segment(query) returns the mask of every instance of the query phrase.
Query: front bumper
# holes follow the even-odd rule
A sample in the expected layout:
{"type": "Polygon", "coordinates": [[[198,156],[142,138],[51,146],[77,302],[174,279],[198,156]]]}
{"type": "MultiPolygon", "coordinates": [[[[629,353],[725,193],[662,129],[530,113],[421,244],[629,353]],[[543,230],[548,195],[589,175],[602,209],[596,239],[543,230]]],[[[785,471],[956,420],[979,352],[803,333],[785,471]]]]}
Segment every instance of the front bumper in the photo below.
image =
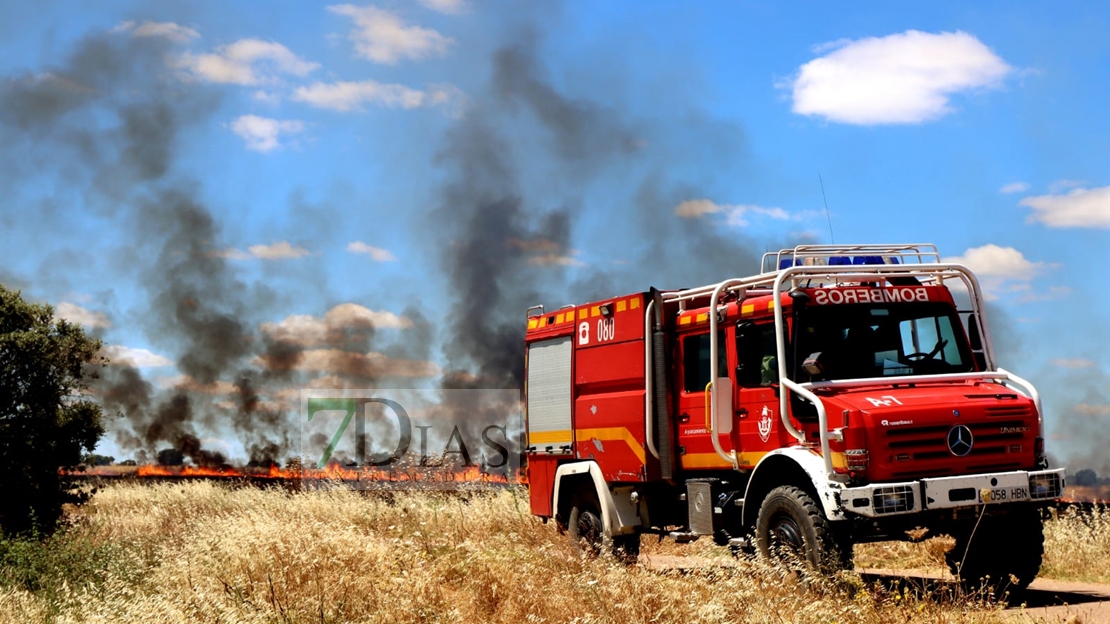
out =
{"type": "Polygon", "coordinates": [[[868,517],[883,517],[919,513],[927,510],[975,507],[980,505],[1046,501],[1061,497],[1065,486],[1064,468],[1039,471],[1019,471],[924,479],[906,482],[876,484],[844,489],[839,492],[840,503],[844,511],[868,517]]]}

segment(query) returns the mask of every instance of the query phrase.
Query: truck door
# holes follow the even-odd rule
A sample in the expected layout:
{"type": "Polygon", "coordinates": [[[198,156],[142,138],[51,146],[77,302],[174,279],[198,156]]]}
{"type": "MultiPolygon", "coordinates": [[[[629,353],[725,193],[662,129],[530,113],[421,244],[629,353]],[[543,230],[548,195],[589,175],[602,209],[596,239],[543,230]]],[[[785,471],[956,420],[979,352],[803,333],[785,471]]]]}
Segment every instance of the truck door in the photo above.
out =
{"type": "Polygon", "coordinates": [[[737,359],[736,376],[738,402],[737,427],[739,446],[737,451],[739,466],[754,467],[767,452],[783,446],[788,435],[783,429],[779,412],[779,390],[775,332],[774,322],[770,319],[760,323],[744,322],[736,327],[736,355],[737,359]]]}
{"type": "MultiPolygon", "coordinates": [[[[711,379],[710,354],[710,334],[705,332],[698,334],[686,334],[679,338],[679,360],[681,367],[676,378],[679,385],[677,417],[679,454],[679,465],[684,469],[731,468],[731,464],[715,453],[706,425],[706,387],[711,379]]],[[[727,340],[728,332],[721,330],[718,334],[718,371],[721,376],[729,376],[729,352],[733,350],[731,343],[727,340]]],[[[726,451],[733,447],[728,435],[719,435],[719,441],[726,451]]]]}

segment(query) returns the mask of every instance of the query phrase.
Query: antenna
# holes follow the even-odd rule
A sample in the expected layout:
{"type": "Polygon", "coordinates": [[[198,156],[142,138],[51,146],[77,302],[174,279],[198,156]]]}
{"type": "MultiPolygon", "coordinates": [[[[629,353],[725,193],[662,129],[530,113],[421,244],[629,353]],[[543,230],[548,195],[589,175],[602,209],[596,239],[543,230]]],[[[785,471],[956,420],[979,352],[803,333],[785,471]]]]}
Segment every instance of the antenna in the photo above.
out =
{"type": "Polygon", "coordinates": [[[819,181],[821,189],[825,210],[828,221],[829,228],[830,232],[830,243],[835,245],[835,238],[833,234],[833,230],[831,220],[831,215],[830,215],[827,203],[827,199],[825,195],[825,191],[823,185],[823,180],[819,173],[819,181]]]}

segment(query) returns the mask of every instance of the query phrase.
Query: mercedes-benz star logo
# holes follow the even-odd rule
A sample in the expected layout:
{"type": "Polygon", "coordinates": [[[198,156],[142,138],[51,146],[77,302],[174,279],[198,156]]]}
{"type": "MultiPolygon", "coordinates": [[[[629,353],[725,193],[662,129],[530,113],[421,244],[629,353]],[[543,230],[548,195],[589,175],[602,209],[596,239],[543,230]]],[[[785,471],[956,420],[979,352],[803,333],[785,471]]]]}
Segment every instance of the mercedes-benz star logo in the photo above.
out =
{"type": "Polygon", "coordinates": [[[971,451],[973,444],[973,436],[969,428],[964,425],[956,425],[950,429],[947,435],[947,443],[951,453],[959,458],[965,456],[971,451]]]}

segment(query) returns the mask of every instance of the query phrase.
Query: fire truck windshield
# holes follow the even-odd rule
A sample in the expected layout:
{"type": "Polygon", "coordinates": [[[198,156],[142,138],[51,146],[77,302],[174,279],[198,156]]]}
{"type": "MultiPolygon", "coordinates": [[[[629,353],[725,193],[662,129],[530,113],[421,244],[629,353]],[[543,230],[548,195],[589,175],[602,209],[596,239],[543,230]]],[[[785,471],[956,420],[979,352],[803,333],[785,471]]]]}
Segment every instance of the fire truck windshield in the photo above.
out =
{"type": "Polygon", "coordinates": [[[974,370],[973,358],[968,347],[962,325],[953,309],[944,303],[916,302],[843,305],[810,306],[799,311],[796,324],[794,361],[793,366],[795,378],[802,381],[838,380],[877,377],[968,372],[974,370]]]}

